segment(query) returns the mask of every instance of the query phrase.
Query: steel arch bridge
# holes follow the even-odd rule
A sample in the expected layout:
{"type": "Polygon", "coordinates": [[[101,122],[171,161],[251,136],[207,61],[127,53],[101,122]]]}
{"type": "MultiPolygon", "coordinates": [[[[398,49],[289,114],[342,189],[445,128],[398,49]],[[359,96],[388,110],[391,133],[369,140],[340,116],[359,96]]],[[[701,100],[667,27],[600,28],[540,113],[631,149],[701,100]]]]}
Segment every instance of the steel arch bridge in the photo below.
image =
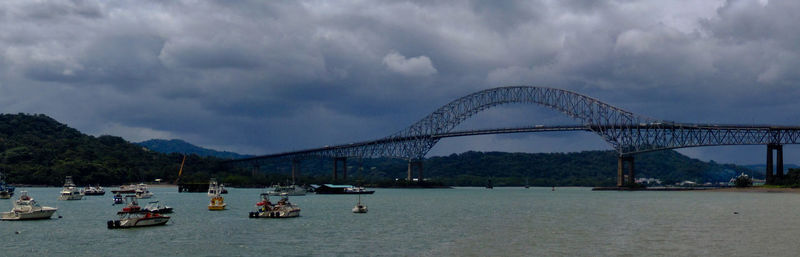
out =
{"type": "MultiPolygon", "coordinates": [[[[782,151],[778,146],[785,144],[797,144],[800,139],[800,127],[789,126],[751,125],[726,125],[683,123],[653,119],[618,108],[591,97],[563,89],[528,86],[512,86],[488,89],[473,93],[450,102],[407,128],[380,139],[340,145],[260,156],[236,160],[231,162],[258,165],[259,161],[277,158],[285,158],[296,160],[318,157],[340,159],[349,157],[362,158],[391,157],[408,159],[410,162],[422,160],[438,141],[447,137],[507,133],[553,131],[572,131],[577,130],[590,131],[597,134],[620,154],[620,178],[624,158],[633,154],[651,151],[689,147],[731,145],[768,145],[770,159],[773,148],[782,151]],[[459,124],[478,113],[496,106],[509,104],[532,104],[555,110],[578,121],[580,126],[561,126],[505,129],[492,129],[477,131],[451,131],[459,124]]],[[[771,158],[767,164],[771,168],[771,158]]],[[[409,179],[411,171],[411,162],[409,168],[409,179]]],[[[631,160],[631,177],[633,177],[631,160]]],[[[782,162],[779,158],[779,168],[782,162]]]]}

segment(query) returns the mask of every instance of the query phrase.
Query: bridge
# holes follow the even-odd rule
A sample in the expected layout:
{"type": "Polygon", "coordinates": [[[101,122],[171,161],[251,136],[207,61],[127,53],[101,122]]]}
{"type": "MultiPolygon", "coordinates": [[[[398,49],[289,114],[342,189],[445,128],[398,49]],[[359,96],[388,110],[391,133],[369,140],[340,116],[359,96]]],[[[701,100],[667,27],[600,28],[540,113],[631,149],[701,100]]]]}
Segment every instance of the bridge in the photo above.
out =
{"type": "Polygon", "coordinates": [[[337,180],[339,162],[343,167],[343,177],[346,178],[347,158],[368,158],[387,157],[408,159],[407,179],[411,182],[414,171],[417,171],[419,182],[423,179],[422,159],[441,138],[508,133],[528,133],[562,131],[589,131],[598,135],[619,153],[617,186],[624,186],[634,183],[634,154],[646,152],[691,147],[730,145],[767,145],[767,159],[766,184],[772,184],[783,179],[783,144],[797,144],[800,139],[800,126],[712,124],[682,123],[655,119],[635,114],[610,105],[591,97],[563,89],[527,86],[515,86],[488,89],[473,93],[450,102],[412,125],[386,137],[374,140],[259,156],[229,161],[237,165],[248,165],[257,168],[267,160],[284,159],[292,161],[292,177],[296,175],[301,160],[312,158],[329,158],[333,160],[333,178],[337,180]],[[540,126],[460,131],[452,131],[457,125],[478,113],[493,107],[508,104],[532,104],[555,110],[576,120],[580,125],[540,126]]]}

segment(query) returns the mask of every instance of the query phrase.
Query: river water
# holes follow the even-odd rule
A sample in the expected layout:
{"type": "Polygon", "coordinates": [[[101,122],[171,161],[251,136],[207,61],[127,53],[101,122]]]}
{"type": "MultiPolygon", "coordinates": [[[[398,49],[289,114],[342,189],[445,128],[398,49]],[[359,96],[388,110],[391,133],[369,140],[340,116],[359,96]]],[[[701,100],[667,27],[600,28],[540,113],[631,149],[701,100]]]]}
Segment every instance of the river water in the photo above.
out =
{"type": "MultiPolygon", "coordinates": [[[[5,256],[264,256],[588,256],[650,255],[687,256],[795,256],[800,249],[797,239],[800,234],[800,194],[780,193],[682,192],[640,192],[592,191],[588,188],[532,188],[378,189],[375,194],[361,197],[370,209],[368,214],[350,213],[358,198],[351,195],[307,195],[289,199],[302,208],[301,217],[289,219],[249,219],[248,215],[262,190],[231,188],[225,198],[230,210],[218,212],[207,211],[208,198],[205,193],[178,193],[174,187],[151,188],[157,198],[176,210],[167,226],[114,230],[107,229],[106,224],[122,206],[112,206],[111,195],[86,197],[79,201],[56,201],[60,188],[17,188],[18,192],[26,189],[41,205],[58,207],[59,211],[48,221],[0,221],[0,255],[5,256]]],[[[0,200],[0,211],[11,210],[11,200],[0,200]]]]}

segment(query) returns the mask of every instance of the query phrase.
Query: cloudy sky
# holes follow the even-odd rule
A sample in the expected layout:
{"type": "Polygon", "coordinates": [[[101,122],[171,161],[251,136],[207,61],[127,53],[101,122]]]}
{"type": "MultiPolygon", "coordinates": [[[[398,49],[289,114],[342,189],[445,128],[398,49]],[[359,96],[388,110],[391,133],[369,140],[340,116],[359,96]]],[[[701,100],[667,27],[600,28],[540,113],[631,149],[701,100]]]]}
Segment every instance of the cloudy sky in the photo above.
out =
{"type": "MultiPolygon", "coordinates": [[[[709,1],[603,1],[563,0],[541,1],[18,1],[0,1],[0,113],[43,113],[91,135],[111,134],[136,142],[154,138],[179,138],[205,147],[251,154],[263,154],[379,138],[403,129],[451,100],[481,89],[513,85],[531,85],[563,88],[583,93],[632,112],[659,119],[692,122],[800,125],[800,25],[800,1],[751,0],[709,1]]],[[[446,139],[433,149],[431,156],[475,150],[558,152],[610,149],[598,136],[587,133],[560,133],[556,134],[487,136],[446,139]]],[[[538,106],[508,106],[479,114],[456,129],[570,124],[575,122],[538,106]]],[[[744,164],[763,163],[765,147],[761,146],[690,148],[681,151],[695,158],[744,164]]],[[[800,147],[786,147],[786,161],[800,163],[800,147]]]]}

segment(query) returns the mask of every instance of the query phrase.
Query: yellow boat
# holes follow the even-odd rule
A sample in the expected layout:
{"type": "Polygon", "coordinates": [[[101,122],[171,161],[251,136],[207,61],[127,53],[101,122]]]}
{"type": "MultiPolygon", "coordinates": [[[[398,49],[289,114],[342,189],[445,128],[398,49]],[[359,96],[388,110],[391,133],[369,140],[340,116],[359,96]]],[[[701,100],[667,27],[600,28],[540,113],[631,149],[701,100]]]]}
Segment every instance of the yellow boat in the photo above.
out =
{"type": "Polygon", "coordinates": [[[226,206],[223,197],[222,197],[218,195],[214,195],[216,196],[212,197],[208,206],[208,210],[215,211],[221,210],[225,210],[226,206]]]}

